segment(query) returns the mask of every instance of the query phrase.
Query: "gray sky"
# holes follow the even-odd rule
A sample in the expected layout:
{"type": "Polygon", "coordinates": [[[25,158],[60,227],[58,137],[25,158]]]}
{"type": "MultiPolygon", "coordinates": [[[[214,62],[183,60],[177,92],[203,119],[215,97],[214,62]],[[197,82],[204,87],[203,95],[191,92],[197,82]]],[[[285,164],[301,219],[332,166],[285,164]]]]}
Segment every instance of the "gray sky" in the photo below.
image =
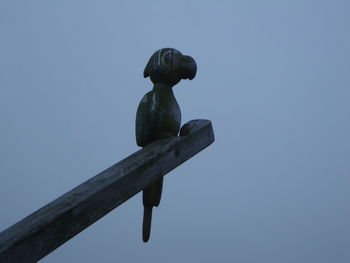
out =
{"type": "Polygon", "coordinates": [[[182,110],[183,122],[199,118],[210,119],[213,123],[216,140],[214,144],[166,176],[161,205],[154,212],[151,240],[147,245],[141,241],[142,206],[141,195],[137,195],[43,259],[42,262],[265,262],[273,263],[350,262],[349,155],[350,69],[350,1],[327,1],[257,1],[19,1],[1,0],[0,5],[0,203],[1,212],[0,231],[6,228],[62,194],[137,150],[134,132],[135,113],[141,97],[152,88],[152,83],[141,75],[151,54],[159,48],[173,47],[196,59],[198,67],[197,77],[192,81],[183,81],[173,89],[182,110]]]}

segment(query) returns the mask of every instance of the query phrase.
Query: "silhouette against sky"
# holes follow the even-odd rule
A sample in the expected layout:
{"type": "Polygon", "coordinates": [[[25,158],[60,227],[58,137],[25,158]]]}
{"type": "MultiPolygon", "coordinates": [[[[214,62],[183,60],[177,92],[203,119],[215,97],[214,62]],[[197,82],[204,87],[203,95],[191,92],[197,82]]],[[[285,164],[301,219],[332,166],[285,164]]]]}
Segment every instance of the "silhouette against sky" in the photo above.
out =
{"type": "Polygon", "coordinates": [[[135,117],[139,101],[152,87],[151,80],[143,78],[143,70],[150,56],[159,48],[172,47],[193,57],[197,63],[197,75],[193,81],[183,81],[173,88],[182,113],[182,124],[193,119],[208,119],[212,121],[216,139],[214,144],[165,176],[162,203],[153,213],[152,239],[146,244],[142,242],[141,233],[143,210],[141,193],[135,196],[46,257],[40,262],[230,262],[309,263],[350,262],[349,157],[350,73],[349,1],[166,1],[4,1],[0,1],[0,206],[1,210],[0,231],[5,229],[69,190],[138,150],[135,139],[135,117]]]}

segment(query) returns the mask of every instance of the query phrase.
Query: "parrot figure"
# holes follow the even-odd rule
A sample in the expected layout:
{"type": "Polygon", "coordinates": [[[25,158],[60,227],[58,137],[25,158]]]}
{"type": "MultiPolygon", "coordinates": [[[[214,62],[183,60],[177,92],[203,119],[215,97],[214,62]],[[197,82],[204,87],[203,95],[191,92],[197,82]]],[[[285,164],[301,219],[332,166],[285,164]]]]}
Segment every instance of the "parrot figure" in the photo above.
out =
{"type": "MultiPolygon", "coordinates": [[[[172,48],[164,48],[155,52],[150,58],[144,70],[144,78],[150,77],[154,85],[152,90],[144,95],[138,106],[136,117],[136,139],[137,145],[143,147],[156,140],[178,135],[181,122],[181,115],[180,108],[177,102],[172,89],[182,79],[187,79],[191,80],[195,77],[197,69],[196,62],[192,57],[183,55],[180,51],[172,48]]],[[[152,183],[143,190],[143,200],[144,212],[142,234],[144,243],[148,241],[150,236],[152,215],[152,208],[158,206],[161,200],[163,181],[163,176],[152,183]]]]}

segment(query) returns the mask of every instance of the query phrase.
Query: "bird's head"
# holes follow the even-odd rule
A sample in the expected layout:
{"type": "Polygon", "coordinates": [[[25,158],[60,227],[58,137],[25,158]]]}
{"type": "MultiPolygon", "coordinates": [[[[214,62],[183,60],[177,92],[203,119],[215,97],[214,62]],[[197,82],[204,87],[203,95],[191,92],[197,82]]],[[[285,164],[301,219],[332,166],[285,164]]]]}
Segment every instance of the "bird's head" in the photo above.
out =
{"type": "Polygon", "coordinates": [[[150,77],[151,81],[155,84],[163,84],[171,87],[175,85],[182,79],[187,79],[191,80],[195,77],[197,68],[195,60],[192,57],[183,55],[180,51],[172,48],[164,48],[157,51],[152,55],[147,64],[144,70],[144,78],[150,77]]]}

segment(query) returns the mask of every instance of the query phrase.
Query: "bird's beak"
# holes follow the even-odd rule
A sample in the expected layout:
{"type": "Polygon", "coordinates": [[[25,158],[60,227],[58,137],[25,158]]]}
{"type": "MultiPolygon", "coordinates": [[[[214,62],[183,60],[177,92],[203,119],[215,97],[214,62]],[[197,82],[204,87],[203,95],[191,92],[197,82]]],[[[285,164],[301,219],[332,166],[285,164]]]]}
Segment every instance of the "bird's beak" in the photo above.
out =
{"type": "Polygon", "coordinates": [[[197,66],[195,61],[192,57],[188,56],[184,56],[182,57],[181,70],[181,75],[182,79],[187,79],[191,80],[195,77],[197,69],[197,66]]]}

